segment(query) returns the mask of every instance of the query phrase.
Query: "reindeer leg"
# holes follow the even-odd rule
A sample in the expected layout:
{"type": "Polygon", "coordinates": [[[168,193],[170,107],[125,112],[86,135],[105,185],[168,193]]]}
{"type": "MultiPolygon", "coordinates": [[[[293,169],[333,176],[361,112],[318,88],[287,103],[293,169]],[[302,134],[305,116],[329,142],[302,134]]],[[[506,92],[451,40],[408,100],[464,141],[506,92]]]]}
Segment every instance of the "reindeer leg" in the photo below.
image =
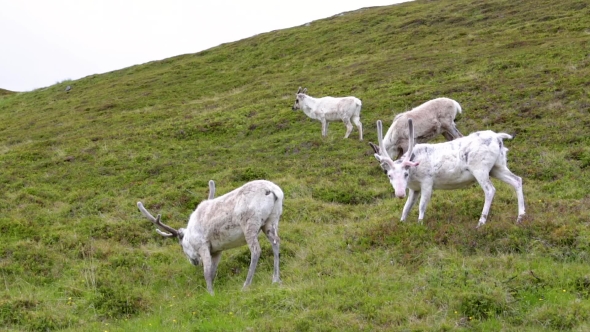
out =
{"type": "Polygon", "coordinates": [[[279,225],[268,223],[263,226],[263,230],[268,239],[271,244],[273,250],[274,260],[273,283],[281,282],[279,274],[279,253],[280,239],[278,235],[277,226],[279,225]]]}
{"type": "Polygon", "coordinates": [[[327,136],[328,123],[327,122],[325,119],[322,119],[320,120],[322,124],[322,136],[325,137],[327,136]]]}
{"type": "Polygon", "coordinates": [[[420,197],[420,192],[413,191],[412,189],[409,189],[409,194],[406,202],[403,209],[402,214],[401,221],[404,223],[411,209],[415,203],[418,197],[419,195],[420,197]]]}
{"type": "Polygon", "coordinates": [[[446,132],[442,132],[442,134],[448,142],[449,141],[450,141],[454,139],[454,138],[450,133],[445,131],[446,132]]]}
{"type": "Polygon", "coordinates": [[[354,123],[359,131],[359,140],[363,141],[363,131],[362,124],[360,120],[360,117],[356,116],[352,118],[353,123],[354,123]]]}
{"type": "Polygon", "coordinates": [[[423,221],[425,214],[426,209],[429,202],[431,198],[432,192],[432,186],[423,186],[421,189],[421,196],[419,206],[419,216],[418,221],[419,223],[423,223],[423,221]]]}
{"type": "Polygon", "coordinates": [[[207,287],[207,291],[212,295],[214,295],[213,286],[213,280],[211,276],[212,266],[212,261],[210,253],[208,248],[204,247],[202,247],[199,251],[199,255],[200,255],[204,270],[204,275],[207,287]]]}
{"type": "Polygon", "coordinates": [[[487,216],[494,196],[496,191],[491,180],[489,179],[488,172],[484,171],[485,172],[474,172],[473,174],[476,179],[484,191],[485,197],[484,208],[483,206],[482,214],[476,227],[477,228],[483,226],[486,222],[487,216]]]}
{"type": "Polygon", "coordinates": [[[216,279],[216,273],[218,265],[220,261],[222,255],[222,251],[218,251],[220,252],[213,253],[211,256],[211,264],[210,277],[213,284],[215,277],[216,279]]]}
{"type": "Polygon", "coordinates": [[[345,134],[344,138],[348,138],[353,129],[353,126],[349,119],[344,118],[343,121],[347,129],[345,134]]]}
{"type": "Polygon", "coordinates": [[[458,138],[463,137],[463,135],[459,132],[454,123],[450,129],[450,133],[455,139],[458,138]]]}
{"type": "Polygon", "coordinates": [[[525,214],[525,207],[523,191],[522,186],[522,178],[514,174],[506,167],[494,167],[490,173],[491,176],[500,180],[510,185],[514,188],[517,195],[518,203],[518,212],[517,223],[520,223],[525,214]]]}
{"type": "Polygon", "coordinates": [[[259,245],[258,236],[259,228],[255,227],[249,223],[248,223],[246,227],[245,234],[246,241],[251,252],[251,261],[246,280],[243,286],[243,290],[247,288],[251,284],[257,265],[261,252],[260,243],[259,245]]]}

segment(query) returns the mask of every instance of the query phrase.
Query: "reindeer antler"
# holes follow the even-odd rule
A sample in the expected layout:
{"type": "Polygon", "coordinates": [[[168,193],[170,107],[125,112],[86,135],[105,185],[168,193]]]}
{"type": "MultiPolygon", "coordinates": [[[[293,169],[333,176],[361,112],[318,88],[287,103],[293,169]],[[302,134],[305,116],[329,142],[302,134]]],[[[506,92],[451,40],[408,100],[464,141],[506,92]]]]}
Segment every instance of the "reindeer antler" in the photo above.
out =
{"type": "Polygon", "coordinates": [[[409,136],[409,143],[408,150],[406,154],[406,156],[402,162],[404,166],[418,166],[420,162],[414,162],[410,161],[415,143],[413,122],[411,118],[408,118],[409,136]]]}
{"type": "Polygon", "coordinates": [[[141,202],[137,202],[137,205],[140,211],[144,216],[158,227],[156,230],[159,234],[165,237],[177,237],[179,232],[175,229],[169,226],[164,224],[160,221],[162,215],[158,214],[156,218],[154,217],[146,210],[141,202]],[[162,231],[158,228],[161,228],[170,233],[167,233],[162,231]]]}
{"type": "Polygon", "coordinates": [[[383,135],[382,122],[381,120],[377,120],[377,126],[378,140],[379,146],[378,144],[379,149],[378,153],[384,157],[391,159],[391,158],[388,154],[383,142],[383,135]]]}

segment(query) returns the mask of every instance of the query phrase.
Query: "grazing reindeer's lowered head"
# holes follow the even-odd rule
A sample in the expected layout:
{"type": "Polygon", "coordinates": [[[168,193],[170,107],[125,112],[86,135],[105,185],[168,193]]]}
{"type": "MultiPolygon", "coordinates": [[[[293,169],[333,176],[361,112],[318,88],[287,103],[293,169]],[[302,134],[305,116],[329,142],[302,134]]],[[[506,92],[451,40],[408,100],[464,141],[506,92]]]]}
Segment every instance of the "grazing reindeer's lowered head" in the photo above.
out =
{"type": "Polygon", "coordinates": [[[419,214],[419,222],[423,220],[426,208],[434,189],[444,189],[451,190],[465,187],[475,182],[479,183],[485,194],[484,206],[477,227],[484,225],[495,193],[495,189],[491,180],[490,176],[498,179],[512,186],[517,194],[518,204],[518,214],[517,223],[521,222],[525,214],[524,197],[522,189],[522,179],[511,172],[507,167],[507,150],[504,146],[502,140],[511,136],[504,133],[496,133],[492,131],[481,131],[447,142],[436,144],[419,144],[415,145],[413,124],[410,118],[408,122],[409,144],[408,151],[399,159],[393,162],[383,144],[381,120],[377,121],[379,148],[370,143],[376,152],[375,156],[386,173],[395,192],[396,197],[401,198],[405,197],[406,187],[410,191],[402,212],[401,221],[405,221],[410,210],[420,195],[419,214]]]}
{"type": "MultiPolygon", "coordinates": [[[[392,158],[399,159],[408,149],[409,141],[408,132],[406,128],[409,119],[413,119],[416,143],[425,143],[437,136],[442,134],[447,141],[463,137],[456,127],[454,121],[457,114],[462,112],[462,108],[457,101],[447,98],[437,98],[426,102],[408,111],[397,114],[389,129],[383,139],[383,144],[392,158]]],[[[376,146],[370,145],[374,148],[376,146]]]]}
{"type": "Polygon", "coordinates": [[[360,119],[360,115],[362,104],[358,98],[354,97],[339,97],[341,98],[329,97],[315,98],[307,95],[307,88],[303,89],[299,87],[292,110],[297,110],[301,109],[309,118],[320,121],[322,125],[322,136],[326,137],[329,122],[336,121],[343,121],[347,129],[344,138],[348,138],[353,129],[353,122],[359,130],[359,139],[363,140],[362,125],[360,119]]]}
{"type": "Polygon", "coordinates": [[[244,290],[250,285],[262,250],[258,241],[258,235],[262,230],[271,243],[274,257],[274,263],[273,282],[280,282],[279,273],[279,248],[278,223],[282,213],[283,191],[271,181],[257,180],[248,183],[224,195],[215,198],[215,185],[213,181],[209,182],[209,199],[200,203],[190,217],[186,228],[175,229],[161,222],[161,214],[154,217],[146,210],[141,202],[137,203],[138,208],[145,217],[157,226],[156,232],[165,237],[176,237],[179,241],[185,254],[193,265],[198,265],[202,262],[208,292],[213,295],[213,283],[222,251],[247,244],[251,252],[251,261],[246,280],[243,286],[244,290]]]}

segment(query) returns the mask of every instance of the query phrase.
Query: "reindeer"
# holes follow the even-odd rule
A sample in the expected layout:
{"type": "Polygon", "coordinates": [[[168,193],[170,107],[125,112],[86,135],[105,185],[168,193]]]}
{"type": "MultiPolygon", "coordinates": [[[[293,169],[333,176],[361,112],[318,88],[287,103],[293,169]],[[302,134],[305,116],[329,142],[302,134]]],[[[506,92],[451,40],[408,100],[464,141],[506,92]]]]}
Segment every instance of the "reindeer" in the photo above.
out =
{"type": "Polygon", "coordinates": [[[149,220],[157,226],[156,231],[164,237],[177,237],[189,261],[196,266],[202,261],[208,293],[214,295],[213,284],[222,251],[247,244],[251,252],[251,260],[249,270],[242,289],[247,288],[251,283],[262,250],[258,241],[258,234],[262,230],[271,243],[274,256],[274,262],[273,283],[280,282],[279,273],[279,244],[278,227],[279,219],[282,213],[283,191],[271,181],[261,180],[252,181],[224,195],[215,198],[215,183],[211,180],[209,184],[209,199],[201,202],[190,217],[186,228],[175,229],[161,222],[161,214],[154,217],[146,210],[141,202],[136,203],[140,212],[149,220]]]}
{"type": "MultiPolygon", "coordinates": [[[[392,123],[383,140],[388,155],[393,156],[398,160],[408,149],[408,140],[407,131],[405,127],[409,119],[413,120],[415,125],[416,143],[425,143],[432,139],[440,134],[444,136],[447,141],[463,137],[456,127],[454,121],[457,114],[462,112],[462,108],[457,101],[447,98],[437,98],[426,102],[410,110],[397,115],[392,123]]],[[[370,144],[375,153],[379,154],[378,147],[371,143],[370,144]]]]}
{"type": "Polygon", "coordinates": [[[312,119],[319,120],[322,125],[322,136],[327,137],[328,122],[337,121],[343,121],[346,126],[347,130],[344,138],[348,138],[353,129],[351,121],[355,124],[359,131],[359,140],[363,140],[362,124],[360,120],[360,115],[362,103],[357,97],[339,97],[341,98],[329,97],[315,98],[307,95],[307,88],[303,89],[299,87],[294,104],[291,109],[295,111],[301,109],[306,115],[312,119]]]}
{"type": "Polygon", "coordinates": [[[409,131],[409,145],[408,150],[400,159],[393,161],[388,154],[382,139],[382,125],[381,120],[377,120],[377,127],[380,153],[373,154],[387,175],[397,198],[405,197],[406,186],[409,188],[409,195],[402,212],[401,221],[405,221],[418,196],[420,196],[419,213],[419,222],[423,221],[427,205],[431,197],[432,191],[436,189],[444,189],[451,190],[465,187],[477,181],[485,193],[485,203],[477,227],[484,225],[495,193],[495,189],[491,181],[490,176],[498,179],[512,186],[516,192],[518,201],[518,214],[517,223],[521,222],[525,214],[525,207],[522,186],[522,179],[511,172],[507,167],[507,149],[503,144],[503,139],[512,139],[510,135],[503,133],[496,133],[490,130],[475,132],[467,136],[447,142],[435,144],[415,144],[413,123],[411,117],[408,121],[409,131]]]}

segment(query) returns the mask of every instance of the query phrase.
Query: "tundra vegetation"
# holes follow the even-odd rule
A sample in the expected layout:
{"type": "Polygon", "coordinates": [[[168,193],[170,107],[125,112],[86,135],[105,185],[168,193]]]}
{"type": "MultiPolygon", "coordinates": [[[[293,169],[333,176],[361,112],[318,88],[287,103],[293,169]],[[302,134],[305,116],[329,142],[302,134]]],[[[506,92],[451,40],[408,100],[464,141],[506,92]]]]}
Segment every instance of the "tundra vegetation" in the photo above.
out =
{"type": "MultiPolygon", "coordinates": [[[[232,331],[259,330],[304,331],[481,330],[525,331],[590,330],[590,96],[590,5],[587,1],[421,0],[393,6],[363,9],[297,27],[266,33],[199,52],[69,81],[33,91],[0,96],[0,326],[7,331],[232,331]],[[459,101],[464,111],[455,123],[462,134],[487,129],[515,136],[507,145],[509,169],[522,178],[527,214],[521,225],[514,224],[516,196],[512,187],[494,179],[496,190],[487,226],[473,229],[484,201],[480,186],[433,195],[423,224],[398,222],[405,201],[395,199],[366,141],[376,141],[375,120],[390,123],[396,113],[441,96],[459,101]],[[270,242],[260,240],[262,251],[255,278],[247,291],[240,290],[248,271],[250,252],[246,246],[226,251],[218,267],[214,298],[207,293],[202,271],[188,263],[177,242],[159,236],[135,207],[140,199],[173,228],[185,227],[189,213],[208,196],[208,179],[216,179],[216,196],[221,196],[253,179],[268,179],[281,187],[285,194],[280,225],[282,284],[270,284],[274,259],[270,242]],[[343,138],[345,126],[332,126],[326,139],[318,135],[317,122],[292,111],[293,92],[302,84],[316,95],[355,96],[363,101],[364,141],[343,138]]],[[[417,220],[416,208],[408,220],[417,220]]]]}

